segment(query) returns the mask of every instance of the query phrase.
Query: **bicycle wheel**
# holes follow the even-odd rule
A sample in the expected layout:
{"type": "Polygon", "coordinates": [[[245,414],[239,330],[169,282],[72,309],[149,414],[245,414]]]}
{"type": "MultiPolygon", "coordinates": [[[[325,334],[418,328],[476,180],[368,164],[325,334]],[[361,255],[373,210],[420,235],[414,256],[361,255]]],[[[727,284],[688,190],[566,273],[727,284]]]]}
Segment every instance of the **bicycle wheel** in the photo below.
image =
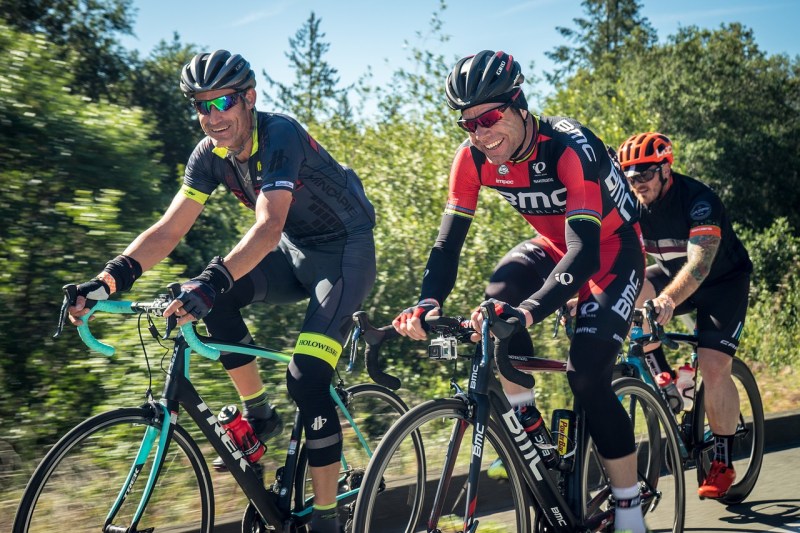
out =
{"type": "MultiPolygon", "coordinates": [[[[342,400],[357,428],[340,412],[340,422],[342,427],[343,443],[342,469],[339,480],[339,505],[340,519],[343,525],[350,519],[355,501],[368,463],[378,444],[390,428],[409,409],[402,399],[390,389],[376,384],[359,384],[346,389],[342,400]],[[359,434],[365,439],[367,447],[359,440],[359,434]]],[[[300,512],[313,503],[313,489],[309,472],[306,447],[302,446],[299,456],[295,481],[295,512],[300,512]]],[[[424,465],[420,466],[419,462],[424,460],[421,437],[417,434],[414,438],[411,452],[407,459],[416,462],[415,469],[424,472],[424,465]]]]}
{"type": "MultiPolygon", "coordinates": [[[[64,531],[103,531],[107,516],[125,483],[147,427],[161,428],[161,422],[155,419],[153,409],[144,407],[114,410],[87,419],[64,436],[46,455],[35,471],[25,490],[14,521],[13,533],[64,531]]],[[[183,530],[190,528],[201,533],[211,533],[213,526],[213,492],[210,476],[202,454],[187,432],[177,424],[144,514],[136,527],[139,532],[151,527],[158,531],[183,530]]],[[[126,531],[138,506],[152,466],[152,456],[137,477],[127,485],[128,495],[112,523],[120,531],[126,531]]]]}
{"type": "MultiPolygon", "coordinates": [[[[466,507],[464,492],[469,463],[473,451],[472,442],[474,423],[464,402],[458,399],[439,399],[426,402],[409,411],[390,429],[377,449],[367,469],[353,519],[353,532],[373,531],[409,533],[419,531],[455,532],[464,530],[463,519],[466,507]],[[428,474],[425,485],[418,484],[422,473],[416,470],[418,463],[410,458],[413,446],[412,437],[416,432],[425,436],[425,462],[428,474]],[[432,512],[438,488],[446,492],[439,512],[432,512]],[[454,459],[452,476],[444,476],[449,446],[453,446],[450,456],[454,459]],[[417,498],[409,500],[410,485],[420,485],[413,491],[417,498]],[[449,478],[449,484],[441,481],[449,478]]],[[[480,531],[524,533],[530,532],[530,506],[524,482],[511,463],[512,445],[494,419],[490,419],[484,433],[483,462],[485,468],[497,457],[507,466],[508,479],[504,481],[491,480],[483,473],[480,480],[477,501],[473,502],[476,516],[480,518],[480,531]]]]}
{"type": "MultiPolygon", "coordinates": [[[[677,533],[683,532],[685,509],[685,482],[681,465],[678,437],[668,409],[662,398],[655,393],[652,388],[636,378],[619,378],[611,386],[627,412],[633,427],[639,482],[642,493],[642,508],[650,529],[668,530],[677,533]]],[[[592,518],[607,512],[614,505],[608,476],[591,439],[587,438],[581,474],[584,515],[584,523],[592,523],[592,518]]]]}
{"type": "MultiPolygon", "coordinates": [[[[732,453],[734,467],[738,477],[724,497],[718,500],[724,504],[734,504],[742,502],[754,488],[760,472],[764,450],[764,412],[759,390],[753,374],[744,362],[734,356],[732,367],[732,376],[739,395],[740,411],[732,453]]],[[[697,469],[698,483],[702,484],[708,472],[713,455],[713,438],[705,410],[704,401],[704,389],[702,382],[695,398],[694,415],[694,442],[698,444],[697,469]]]]}

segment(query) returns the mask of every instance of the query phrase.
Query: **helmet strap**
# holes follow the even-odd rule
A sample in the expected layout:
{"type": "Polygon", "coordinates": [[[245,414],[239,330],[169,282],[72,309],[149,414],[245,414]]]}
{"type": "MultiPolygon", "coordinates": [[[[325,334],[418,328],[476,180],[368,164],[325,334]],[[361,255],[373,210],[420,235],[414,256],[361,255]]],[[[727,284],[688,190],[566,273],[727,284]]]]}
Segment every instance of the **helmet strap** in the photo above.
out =
{"type": "MultiPolygon", "coordinates": [[[[528,110],[527,116],[523,118],[523,126],[524,130],[522,142],[509,159],[513,163],[519,163],[528,159],[534,151],[536,137],[538,132],[535,123],[532,127],[531,142],[523,149],[527,135],[527,124],[529,119],[531,119],[531,115],[528,110]]],[[[522,115],[521,110],[518,110],[521,117],[522,115]]]]}

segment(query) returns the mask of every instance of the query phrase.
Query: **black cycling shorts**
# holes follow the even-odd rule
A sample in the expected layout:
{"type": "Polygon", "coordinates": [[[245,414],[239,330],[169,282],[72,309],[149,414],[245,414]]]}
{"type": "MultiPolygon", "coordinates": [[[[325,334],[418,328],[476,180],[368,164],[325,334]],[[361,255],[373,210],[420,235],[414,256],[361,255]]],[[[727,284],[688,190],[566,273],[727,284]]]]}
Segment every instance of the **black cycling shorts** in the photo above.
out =
{"type": "MultiPolygon", "coordinates": [[[[695,327],[698,338],[698,347],[719,351],[732,356],[736,353],[745,320],[749,299],[750,273],[742,273],[737,276],[715,283],[708,287],[701,285],[688,299],[676,307],[675,314],[679,315],[697,311],[695,327]]],[[[654,286],[658,295],[671,280],[656,264],[646,269],[646,277],[654,286]]]]}

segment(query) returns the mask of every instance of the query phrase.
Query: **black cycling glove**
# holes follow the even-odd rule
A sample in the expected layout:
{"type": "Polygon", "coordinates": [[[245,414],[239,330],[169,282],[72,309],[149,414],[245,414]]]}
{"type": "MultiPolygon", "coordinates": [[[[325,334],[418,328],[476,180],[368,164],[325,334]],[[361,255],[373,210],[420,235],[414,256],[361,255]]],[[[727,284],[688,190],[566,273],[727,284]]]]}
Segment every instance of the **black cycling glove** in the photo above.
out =
{"type": "Polygon", "coordinates": [[[106,300],[112,294],[129,290],[142,273],[142,268],[138,261],[126,255],[119,255],[107,263],[103,271],[91,280],[77,286],[78,295],[94,300],[106,300]]]}
{"type": "Polygon", "coordinates": [[[198,320],[204,318],[211,310],[217,293],[223,294],[233,287],[234,281],[228,269],[224,266],[222,258],[218,256],[213,259],[202,273],[181,285],[181,293],[176,298],[184,303],[183,307],[186,312],[193,315],[198,320]]]}

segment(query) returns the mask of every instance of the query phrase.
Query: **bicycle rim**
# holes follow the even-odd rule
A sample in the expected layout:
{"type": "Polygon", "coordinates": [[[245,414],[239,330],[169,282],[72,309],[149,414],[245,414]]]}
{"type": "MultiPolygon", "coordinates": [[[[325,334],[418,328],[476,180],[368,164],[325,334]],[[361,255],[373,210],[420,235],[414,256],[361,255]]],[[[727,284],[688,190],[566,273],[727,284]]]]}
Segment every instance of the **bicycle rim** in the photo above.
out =
{"type": "MultiPolygon", "coordinates": [[[[356,507],[353,526],[353,532],[369,531],[394,532],[440,531],[446,533],[464,530],[465,497],[466,477],[472,452],[473,421],[467,415],[464,402],[454,399],[429,401],[411,410],[398,421],[387,434],[379,446],[368,468],[356,507]],[[453,453],[455,463],[449,484],[440,486],[449,444],[455,427],[464,426],[463,439],[453,453]],[[422,487],[420,483],[419,463],[412,456],[412,436],[417,433],[423,434],[427,483],[422,487]],[[441,511],[431,522],[433,503],[439,488],[447,488],[441,511]],[[421,509],[417,509],[420,502],[409,498],[410,494],[423,496],[421,509]]],[[[480,478],[475,511],[482,532],[519,532],[526,533],[530,531],[530,507],[523,481],[514,468],[508,468],[508,480],[499,481],[490,479],[486,474],[486,468],[499,457],[505,465],[510,465],[511,444],[502,435],[496,422],[491,418],[485,432],[483,451],[483,473],[480,478]]]]}
{"type": "MultiPolygon", "coordinates": [[[[348,412],[355,423],[356,427],[340,412],[343,442],[343,457],[339,480],[339,504],[340,520],[343,525],[351,518],[353,507],[360,488],[367,465],[378,444],[390,428],[408,409],[400,397],[388,388],[373,384],[360,384],[348,388],[345,401],[348,412]],[[359,435],[366,441],[366,449],[359,435]]],[[[295,511],[299,512],[312,504],[313,492],[307,459],[307,452],[304,447],[300,453],[295,481],[295,511]]],[[[417,437],[414,442],[409,460],[421,461],[423,457],[421,438],[417,437]]]]}
{"type": "MultiPolygon", "coordinates": [[[[760,473],[764,450],[764,416],[763,407],[758,387],[754,377],[748,367],[739,358],[733,358],[732,377],[739,396],[740,408],[739,420],[732,450],[733,465],[737,474],[736,481],[725,496],[718,501],[727,504],[733,504],[743,502],[753,489],[760,473]]],[[[713,455],[713,437],[705,410],[704,399],[704,388],[701,383],[696,400],[694,411],[695,442],[704,444],[698,449],[697,471],[698,483],[702,484],[708,472],[713,455]]]]}
{"type": "MultiPolygon", "coordinates": [[[[626,410],[633,427],[639,483],[643,495],[642,508],[647,524],[651,529],[679,533],[683,531],[685,508],[685,483],[680,458],[680,450],[676,434],[672,429],[666,405],[655,394],[649,386],[634,378],[620,378],[612,384],[615,393],[626,410]]],[[[588,438],[581,476],[584,513],[584,521],[590,524],[592,517],[604,512],[614,506],[608,476],[600,461],[600,457],[592,441],[588,438]]]]}
{"type": "MultiPolygon", "coordinates": [[[[151,409],[130,408],[107,412],[86,420],[63,437],[47,454],[35,471],[25,490],[14,523],[13,533],[63,531],[102,531],[106,518],[125,482],[147,427],[160,427],[160,423],[153,420],[151,409]]],[[[159,532],[183,530],[187,528],[204,533],[211,533],[213,525],[213,491],[208,471],[201,453],[184,429],[177,425],[158,478],[137,529],[155,528],[159,532]]],[[[111,524],[127,529],[138,506],[151,469],[153,452],[142,471],[129,485],[129,493],[111,524]]]]}

